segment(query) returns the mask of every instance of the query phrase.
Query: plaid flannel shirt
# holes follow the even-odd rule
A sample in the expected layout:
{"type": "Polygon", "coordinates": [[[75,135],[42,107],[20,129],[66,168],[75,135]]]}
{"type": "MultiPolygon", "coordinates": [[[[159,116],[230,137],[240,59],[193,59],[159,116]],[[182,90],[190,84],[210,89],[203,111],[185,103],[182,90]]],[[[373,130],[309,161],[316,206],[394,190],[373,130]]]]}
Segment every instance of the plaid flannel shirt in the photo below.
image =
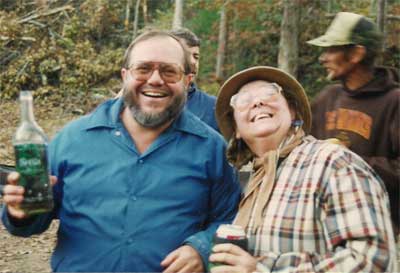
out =
{"type": "MultiPolygon", "coordinates": [[[[307,136],[303,143],[294,149],[278,168],[274,188],[264,213],[263,226],[254,234],[249,234],[249,248],[254,256],[261,256],[257,269],[262,272],[396,272],[396,247],[389,212],[389,202],[383,183],[370,167],[358,156],[346,148],[307,136]]],[[[250,218],[250,231],[254,219],[250,218]]]]}

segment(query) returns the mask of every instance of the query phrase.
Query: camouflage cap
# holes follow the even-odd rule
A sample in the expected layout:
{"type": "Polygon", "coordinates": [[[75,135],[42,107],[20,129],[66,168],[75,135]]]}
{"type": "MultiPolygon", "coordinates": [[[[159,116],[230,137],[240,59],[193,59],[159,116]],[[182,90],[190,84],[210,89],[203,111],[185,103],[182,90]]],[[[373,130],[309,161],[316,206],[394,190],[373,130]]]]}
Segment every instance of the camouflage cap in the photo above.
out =
{"type": "Polygon", "coordinates": [[[335,17],[325,34],[315,39],[307,41],[307,43],[313,45],[321,47],[326,47],[348,45],[352,44],[365,46],[369,48],[378,48],[381,44],[381,34],[375,23],[366,17],[358,14],[347,12],[339,12],[335,17]]]}

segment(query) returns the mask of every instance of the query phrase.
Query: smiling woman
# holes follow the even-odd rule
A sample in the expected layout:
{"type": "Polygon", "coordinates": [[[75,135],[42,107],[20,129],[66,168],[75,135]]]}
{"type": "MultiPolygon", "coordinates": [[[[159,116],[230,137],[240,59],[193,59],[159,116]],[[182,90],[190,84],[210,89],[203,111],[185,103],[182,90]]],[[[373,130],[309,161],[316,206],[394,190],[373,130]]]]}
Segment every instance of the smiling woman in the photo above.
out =
{"type": "Polygon", "coordinates": [[[234,109],[234,117],[237,128],[235,138],[238,139],[242,138],[249,147],[256,146],[253,150],[258,156],[262,156],[266,152],[272,149],[276,149],[288,132],[292,119],[295,119],[294,114],[292,114],[284,97],[281,93],[282,88],[277,84],[259,80],[248,83],[241,87],[239,91],[231,100],[231,104],[234,109]],[[257,141],[261,138],[266,138],[261,141],[257,141]]]}
{"type": "Polygon", "coordinates": [[[219,125],[222,133],[229,143],[227,151],[228,159],[239,169],[250,161],[252,166],[252,174],[245,190],[234,224],[240,225],[245,229],[249,242],[248,252],[234,245],[228,244],[220,244],[213,247],[210,262],[224,264],[212,268],[211,273],[226,272],[271,272],[275,270],[297,272],[297,270],[309,272],[331,271],[344,272],[375,272],[396,271],[396,252],[388,207],[388,199],[380,179],[362,159],[342,146],[326,141],[321,141],[307,135],[310,129],[311,119],[310,107],[304,89],[292,76],[278,69],[264,66],[249,68],[234,75],[226,81],[219,92],[216,111],[219,125]]]}

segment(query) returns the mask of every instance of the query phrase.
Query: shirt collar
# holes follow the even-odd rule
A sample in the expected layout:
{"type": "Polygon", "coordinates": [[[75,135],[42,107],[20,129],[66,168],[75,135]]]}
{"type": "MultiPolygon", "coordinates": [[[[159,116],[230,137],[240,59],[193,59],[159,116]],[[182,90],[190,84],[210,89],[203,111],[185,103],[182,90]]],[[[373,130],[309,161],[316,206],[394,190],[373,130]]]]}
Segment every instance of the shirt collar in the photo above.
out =
{"type": "Polygon", "coordinates": [[[188,91],[189,95],[190,95],[196,91],[197,89],[197,85],[193,82],[191,82],[189,86],[188,91]]]}
{"type": "MultiPolygon", "coordinates": [[[[112,99],[107,101],[94,110],[94,111],[89,117],[88,123],[83,129],[88,130],[95,129],[101,127],[113,128],[120,127],[122,123],[120,115],[124,107],[123,99],[121,97],[117,99],[112,99]]],[[[207,133],[206,126],[185,107],[185,108],[175,121],[173,122],[168,130],[176,130],[203,137],[207,138],[207,133]]]]}
{"type": "Polygon", "coordinates": [[[176,130],[185,132],[190,134],[197,135],[201,137],[207,137],[207,132],[206,127],[203,122],[202,122],[193,114],[188,110],[185,107],[179,117],[172,123],[171,127],[175,129],[176,130]]]}
{"type": "Polygon", "coordinates": [[[87,130],[94,129],[100,127],[116,128],[121,121],[120,114],[124,106],[122,98],[118,98],[116,99],[112,99],[105,102],[99,106],[89,115],[89,119],[84,129],[87,130]]]}

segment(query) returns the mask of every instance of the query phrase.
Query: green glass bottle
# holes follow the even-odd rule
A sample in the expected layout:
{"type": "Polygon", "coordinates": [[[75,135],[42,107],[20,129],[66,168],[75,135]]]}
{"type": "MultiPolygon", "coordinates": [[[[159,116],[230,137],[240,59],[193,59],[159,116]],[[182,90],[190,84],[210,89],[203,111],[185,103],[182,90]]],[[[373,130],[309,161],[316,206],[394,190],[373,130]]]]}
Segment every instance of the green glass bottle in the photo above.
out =
{"type": "Polygon", "coordinates": [[[20,91],[21,124],[17,129],[13,139],[13,144],[15,153],[16,165],[16,169],[20,175],[19,184],[25,188],[24,199],[20,207],[26,214],[31,215],[43,213],[52,210],[53,206],[53,201],[52,188],[49,179],[49,173],[47,153],[47,145],[48,141],[46,136],[35,120],[33,112],[33,99],[30,91],[20,91]]]}

